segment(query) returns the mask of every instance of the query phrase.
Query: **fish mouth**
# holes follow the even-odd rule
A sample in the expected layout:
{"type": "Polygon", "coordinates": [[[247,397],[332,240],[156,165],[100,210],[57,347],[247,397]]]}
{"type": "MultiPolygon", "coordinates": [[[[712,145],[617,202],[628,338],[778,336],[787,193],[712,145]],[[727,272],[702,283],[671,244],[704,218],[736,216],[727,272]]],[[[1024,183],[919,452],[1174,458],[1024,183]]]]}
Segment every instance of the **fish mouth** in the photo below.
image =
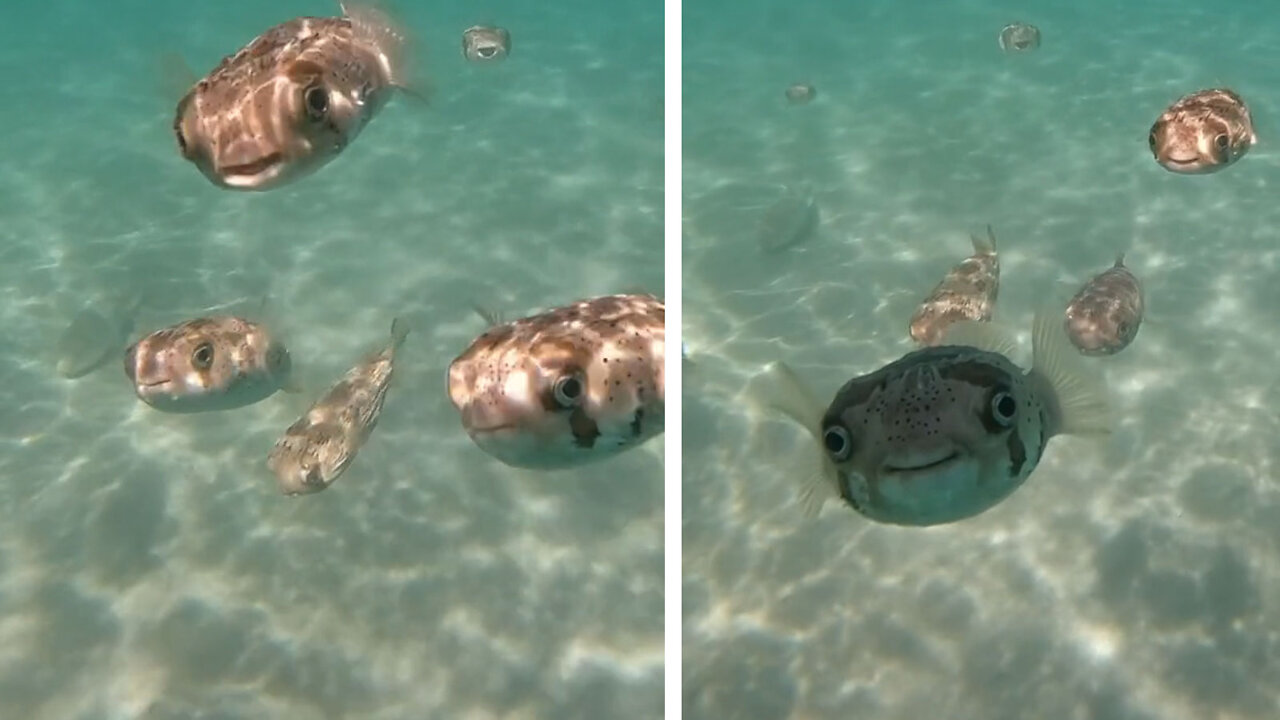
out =
{"type": "Polygon", "coordinates": [[[231,187],[254,187],[274,177],[275,172],[283,161],[283,155],[279,152],[272,152],[253,161],[219,168],[219,176],[224,183],[231,187]]]}
{"type": "Polygon", "coordinates": [[[490,435],[505,431],[512,431],[517,429],[518,425],[513,422],[507,422],[505,423],[498,423],[487,425],[468,425],[467,429],[470,434],[475,435],[490,435]]]}
{"type": "Polygon", "coordinates": [[[884,463],[882,467],[883,473],[900,475],[909,474],[917,474],[937,469],[957,461],[961,459],[961,453],[954,448],[946,451],[930,453],[911,453],[884,463]]]}

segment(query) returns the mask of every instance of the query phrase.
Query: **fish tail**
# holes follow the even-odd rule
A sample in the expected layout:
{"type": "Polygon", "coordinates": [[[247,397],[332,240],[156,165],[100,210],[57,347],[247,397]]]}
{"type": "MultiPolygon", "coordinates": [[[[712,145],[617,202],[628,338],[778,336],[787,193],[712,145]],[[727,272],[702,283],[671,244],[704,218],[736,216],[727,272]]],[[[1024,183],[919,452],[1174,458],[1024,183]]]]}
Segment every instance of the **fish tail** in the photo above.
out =
{"type": "Polygon", "coordinates": [[[1061,315],[1047,302],[1036,311],[1032,332],[1033,354],[1033,372],[1046,384],[1050,394],[1050,421],[1047,429],[1050,434],[1102,435],[1111,433],[1110,407],[1107,401],[1106,388],[1101,375],[1087,367],[1067,337],[1061,315]]]}
{"type": "Polygon", "coordinates": [[[409,323],[400,317],[395,317],[392,322],[390,331],[391,335],[393,348],[398,348],[402,345],[410,331],[409,323]]]}
{"type": "Polygon", "coordinates": [[[810,465],[800,478],[798,497],[806,517],[815,517],[827,499],[839,497],[838,483],[835,468],[824,450],[821,426],[822,408],[809,389],[785,363],[775,362],[765,371],[756,377],[755,382],[765,384],[767,392],[758,393],[766,406],[782,413],[800,425],[813,437],[816,466],[810,465]]]}
{"type": "Polygon", "coordinates": [[[377,49],[384,62],[384,71],[390,84],[401,89],[412,91],[414,86],[409,77],[409,66],[411,38],[400,22],[393,18],[392,14],[379,3],[359,2],[341,2],[340,6],[344,16],[351,22],[355,38],[377,49]]]}
{"type": "Polygon", "coordinates": [[[1125,252],[1121,251],[1117,253],[1117,256],[1113,267],[1124,267],[1125,252]]]}

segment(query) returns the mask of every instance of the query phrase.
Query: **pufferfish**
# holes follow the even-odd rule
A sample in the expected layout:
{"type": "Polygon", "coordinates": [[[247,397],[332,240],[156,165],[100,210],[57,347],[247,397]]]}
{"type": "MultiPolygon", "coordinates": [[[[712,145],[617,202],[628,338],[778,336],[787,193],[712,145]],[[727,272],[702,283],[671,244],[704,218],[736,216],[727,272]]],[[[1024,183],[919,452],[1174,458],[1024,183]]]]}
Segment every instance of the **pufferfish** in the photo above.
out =
{"type": "Polygon", "coordinates": [[[648,294],[622,294],[587,299],[507,323],[495,322],[449,365],[447,376],[448,396],[460,414],[463,427],[478,447],[509,466],[536,469],[568,468],[611,457],[661,434],[664,428],[664,302],[648,294]]]}
{"type": "Polygon", "coordinates": [[[1136,338],[1144,316],[1144,294],[1140,281],[1124,264],[1124,253],[1119,253],[1113,266],[1085,282],[1069,302],[1065,311],[1064,326],[1071,341],[1082,354],[1093,356],[1112,355],[1121,351],[1136,338]]]}
{"type": "Polygon", "coordinates": [[[408,55],[406,34],[384,12],[357,3],[342,3],[343,17],[300,17],[272,27],[233,55],[225,58],[207,76],[195,83],[178,102],[173,127],[180,153],[216,185],[229,189],[262,191],[277,187],[316,171],[340,154],[387,102],[395,87],[416,94],[407,78],[408,55]]]}
{"type": "Polygon", "coordinates": [[[954,522],[983,513],[1005,499],[1024,483],[1040,461],[1051,438],[1068,434],[1097,434],[1111,431],[1102,380],[1084,369],[1062,331],[1058,313],[1043,310],[1037,314],[1033,329],[1033,368],[1025,373],[1007,357],[1015,349],[1012,340],[991,324],[965,320],[950,327],[943,345],[918,349],[876,371],[847,381],[824,410],[805,386],[784,364],[776,363],[760,379],[773,382],[772,406],[809,430],[822,469],[803,479],[800,495],[807,515],[815,515],[825,500],[838,497],[863,516],[882,523],[906,526],[930,526],[954,522]]]}
{"type": "Polygon", "coordinates": [[[909,336],[921,345],[936,345],[950,324],[963,320],[991,321],[999,291],[1000,267],[994,232],[988,224],[986,238],[971,235],[974,253],[953,267],[919,306],[909,322],[909,336]]]}
{"type": "Polygon", "coordinates": [[[1238,94],[1226,87],[1200,91],[1184,96],[1168,107],[1152,125],[1148,138],[1149,148],[1158,164],[1172,172],[1184,174],[1207,174],[1220,171],[1243,157],[1257,141],[1249,109],[1238,94]]]}
{"type": "Polygon", "coordinates": [[[377,425],[393,375],[396,352],[408,336],[409,326],[399,318],[392,321],[390,342],[382,350],[367,357],[350,369],[285,432],[268,455],[267,466],[276,475],[281,493],[291,496],[316,493],[332,485],[348,468],[377,425]]]}
{"type": "Polygon", "coordinates": [[[292,379],[292,361],[286,346],[261,323],[234,316],[214,316],[194,319],[153,332],[127,348],[124,355],[124,369],[139,399],[157,410],[178,413],[208,412],[238,408],[258,402],[281,390],[288,392],[297,391],[292,379]]]}

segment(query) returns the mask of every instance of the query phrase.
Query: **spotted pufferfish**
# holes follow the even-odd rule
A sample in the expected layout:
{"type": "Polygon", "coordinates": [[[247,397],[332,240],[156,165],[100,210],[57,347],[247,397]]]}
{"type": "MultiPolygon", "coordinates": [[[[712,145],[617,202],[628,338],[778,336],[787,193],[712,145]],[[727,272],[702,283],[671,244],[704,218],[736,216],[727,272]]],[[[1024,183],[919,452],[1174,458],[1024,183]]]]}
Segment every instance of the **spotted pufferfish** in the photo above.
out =
{"type": "Polygon", "coordinates": [[[568,468],[608,458],[635,447],[664,432],[664,371],[665,341],[663,301],[648,294],[620,294],[586,299],[507,323],[491,317],[491,327],[451,362],[447,374],[447,394],[459,413],[463,427],[478,447],[507,465],[536,469],[568,468]]]}
{"type": "Polygon", "coordinates": [[[786,364],[775,363],[758,379],[769,391],[769,404],[809,431],[820,469],[797,477],[805,513],[814,516],[827,499],[839,498],[861,515],[882,523],[907,526],[931,526],[959,521],[990,510],[1022,486],[1041,460],[1051,439],[1057,436],[1103,434],[1110,432],[1105,390],[1100,379],[1086,369],[1064,334],[1059,314],[1045,308],[1037,313],[1033,329],[1033,367],[1025,372],[1008,359],[1015,346],[1005,332],[990,323],[966,320],[951,325],[941,345],[918,349],[876,371],[848,380],[824,409],[786,364]]]}

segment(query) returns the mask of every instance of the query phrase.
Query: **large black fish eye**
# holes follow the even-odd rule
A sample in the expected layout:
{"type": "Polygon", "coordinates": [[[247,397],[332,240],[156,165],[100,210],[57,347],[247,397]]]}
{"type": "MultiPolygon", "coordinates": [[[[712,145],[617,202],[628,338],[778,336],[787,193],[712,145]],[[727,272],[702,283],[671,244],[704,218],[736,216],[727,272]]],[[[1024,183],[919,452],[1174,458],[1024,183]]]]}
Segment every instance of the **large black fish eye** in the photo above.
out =
{"type": "Polygon", "coordinates": [[[832,425],[825,429],[823,435],[823,443],[826,449],[835,461],[845,461],[851,455],[853,448],[852,440],[847,429],[839,425],[832,425]]]}
{"type": "Polygon", "coordinates": [[[1009,392],[1001,390],[992,394],[990,409],[993,420],[1001,427],[1010,427],[1015,419],[1017,408],[1017,401],[1009,392]]]}
{"type": "Polygon", "coordinates": [[[308,116],[317,120],[323,118],[329,107],[329,96],[327,91],[322,85],[314,85],[307,88],[304,92],[303,98],[308,116]]]}
{"type": "Polygon", "coordinates": [[[1156,147],[1157,143],[1157,138],[1156,133],[1153,129],[1149,134],[1148,139],[1149,146],[1153,151],[1156,147]]]}
{"type": "Polygon", "coordinates": [[[581,377],[576,374],[563,376],[556,380],[553,390],[556,403],[563,408],[570,408],[580,404],[583,392],[583,385],[581,377]]]}
{"type": "Polygon", "coordinates": [[[1226,150],[1229,144],[1229,137],[1224,133],[1220,133],[1214,137],[1214,145],[1220,150],[1226,150]]]}
{"type": "Polygon", "coordinates": [[[204,342],[197,346],[193,352],[191,358],[192,365],[198,370],[207,370],[212,366],[214,357],[214,350],[212,344],[208,342],[204,342]]]}

